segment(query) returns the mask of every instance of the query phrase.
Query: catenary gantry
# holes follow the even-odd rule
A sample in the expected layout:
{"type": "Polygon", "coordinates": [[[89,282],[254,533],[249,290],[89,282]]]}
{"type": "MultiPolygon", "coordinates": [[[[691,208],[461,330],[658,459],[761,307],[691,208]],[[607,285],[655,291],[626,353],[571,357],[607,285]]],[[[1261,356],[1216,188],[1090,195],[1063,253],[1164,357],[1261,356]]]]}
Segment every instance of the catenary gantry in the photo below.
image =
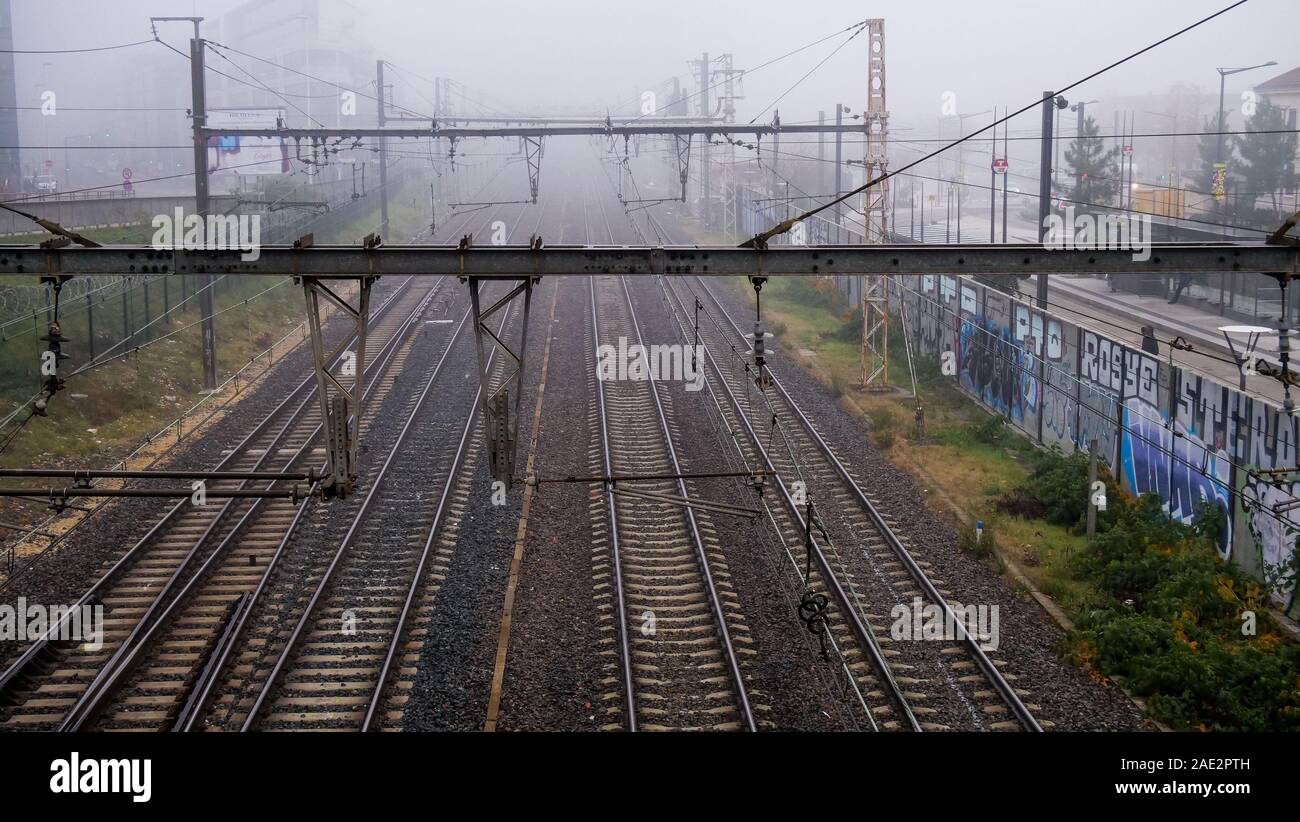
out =
{"type": "MultiPolygon", "coordinates": [[[[484,280],[509,280],[517,284],[508,297],[485,309],[474,299],[474,325],[480,352],[505,344],[490,334],[483,321],[519,295],[527,304],[537,281],[543,276],[638,275],[681,276],[745,276],[758,285],[772,276],[976,274],[1022,273],[1026,275],[1259,272],[1276,278],[1283,286],[1300,273],[1300,247],[1289,244],[1212,243],[1152,244],[1151,253],[1138,260],[1130,249],[1058,250],[1038,245],[918,246],[768,246],[759,238],[748,246],[548,246],[538,237],[528,246],[474,246],[468,236],[458,246],[386,245],[372,235],[360,246],[314,245],[309,238],[290,246],[266,246],[255,250],[162,248],[143,246],[74,247],[50,242],[42,246],[0,246],[0,276],[38,276],[56,283],[77,275],[179,275],[292,276],[302,284],[308,301],[315,365],[326,423],[329,464],[322,487],[326,493],[349,494],[356,476],[358,404],[328,371],[332,358],[320,343],[320,299],[335,303],[353,321],[362,340],[371,285],[380,275],[456,276],[476,294],[484,280]],[[335,289],[340,281],[356,283],[355,305],[335,289]]],[[[504,394],[481,406],[493,452],[491,461],[494,479],[511,482],[518,410],[512,416],[504,394]]],[[[518,353],[506,347],[517,367],[512,385],[518,402],[527,344],[526,334],[518,343],[518,353]]],[[[366,367],[363,342],[355,353],[359,385],[366,367]]]]}

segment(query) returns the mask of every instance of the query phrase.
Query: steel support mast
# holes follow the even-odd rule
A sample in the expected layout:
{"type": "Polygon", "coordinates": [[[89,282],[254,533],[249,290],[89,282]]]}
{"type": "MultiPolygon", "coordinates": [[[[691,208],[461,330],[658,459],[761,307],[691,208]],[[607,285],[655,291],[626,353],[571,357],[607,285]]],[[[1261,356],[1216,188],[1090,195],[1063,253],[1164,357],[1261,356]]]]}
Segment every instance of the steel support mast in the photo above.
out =
{"type": "MultiPolygon", "coordinates": [[[[886,102],[884,19],[874,18],[868,21],[868,104],[865,118],[865,172],[867,181],[880,180],[887,173],[888,112],[886,102]]],[[[868,389],[882,388],[888,384],[888,296],[889,274],[869,274],[862,277],[863,318],[861,362],[862,386],[868,389]]],[[[863,208],[866,244],[880,245],[889,244],[888,213],[886,209],[890,181],[884,180],[863,192],[863,208]]]]}

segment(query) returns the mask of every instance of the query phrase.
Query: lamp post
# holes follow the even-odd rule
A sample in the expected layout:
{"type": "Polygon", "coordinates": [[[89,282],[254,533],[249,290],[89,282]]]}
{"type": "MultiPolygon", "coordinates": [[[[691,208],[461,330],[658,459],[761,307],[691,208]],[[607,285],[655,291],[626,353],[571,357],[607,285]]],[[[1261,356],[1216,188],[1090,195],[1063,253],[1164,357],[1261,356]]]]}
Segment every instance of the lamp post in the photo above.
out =
{"type": "Polygon", "coordinates": [[[1269,67],[1277,65],[1276,61],[1270,61],[1265,63],[1248,67],[1234,68],[1226,68],[1220,67],[1216,69],[1220,76],[1221,82],[1218,114],[1218,130],[1216,156],[1216,162],[1220,164],[1224,163],[1224,133],[1226,129],[1226,112],[1224,108],[1224,99],[1226,87],[1226,76],[1265,67],[1269,67]]]}

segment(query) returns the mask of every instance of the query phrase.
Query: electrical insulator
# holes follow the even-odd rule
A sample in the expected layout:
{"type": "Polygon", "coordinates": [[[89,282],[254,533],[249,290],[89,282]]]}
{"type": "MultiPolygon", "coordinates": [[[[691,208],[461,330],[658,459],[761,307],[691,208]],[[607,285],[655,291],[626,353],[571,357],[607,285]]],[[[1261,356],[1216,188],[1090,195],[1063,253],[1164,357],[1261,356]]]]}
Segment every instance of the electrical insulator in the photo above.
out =
{"type": "Polygon", "coordinates": [[[760,390],[764,390],[770,385],[770,378],[765,369],[766,360],[765,341],[766,335],[764,324],[761,320],[756,320],[754,324],[753,345],[755,368],[756,372],[755,381],[760,390]]]}

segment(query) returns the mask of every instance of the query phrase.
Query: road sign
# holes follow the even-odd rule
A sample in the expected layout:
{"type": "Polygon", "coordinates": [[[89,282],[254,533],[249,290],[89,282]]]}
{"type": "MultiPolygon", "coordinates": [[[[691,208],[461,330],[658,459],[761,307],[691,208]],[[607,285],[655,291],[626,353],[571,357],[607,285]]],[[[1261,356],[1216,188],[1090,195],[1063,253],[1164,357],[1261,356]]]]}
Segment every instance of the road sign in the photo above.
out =
{"type": "Polygon", "coordinates": [[[126,181],[132,180],[133,172],[130,167],[126,167],[122,169],[122,178],[126,181]]]}
{"type": "Polygon", "coordinates": [[[129,180],[124,180],[123,185],[125,192],[129,194],[133,192],[133,183],[129,180]]]}
{"type": "Polygon", "coordinates": [[[1003,158],[997,158],[993,160],[993,171],[999,174],[1003,174],[1007,172],[1009,167],[1009,163],[1007,159],[1003,158]]]}
{"type": "Polygon", "coordinates": [[[1134,151],[1134,147],[1131,145],[1124,145],[1123,148],[1123,153],[1126,155],[1131,155],[1134,151]]]}
{"type": "Polygon", "coordinates": [[[46,169],[52,169],[53,165],[53,161],[51,159],[47,159],[43,162],[46,169]]]}

